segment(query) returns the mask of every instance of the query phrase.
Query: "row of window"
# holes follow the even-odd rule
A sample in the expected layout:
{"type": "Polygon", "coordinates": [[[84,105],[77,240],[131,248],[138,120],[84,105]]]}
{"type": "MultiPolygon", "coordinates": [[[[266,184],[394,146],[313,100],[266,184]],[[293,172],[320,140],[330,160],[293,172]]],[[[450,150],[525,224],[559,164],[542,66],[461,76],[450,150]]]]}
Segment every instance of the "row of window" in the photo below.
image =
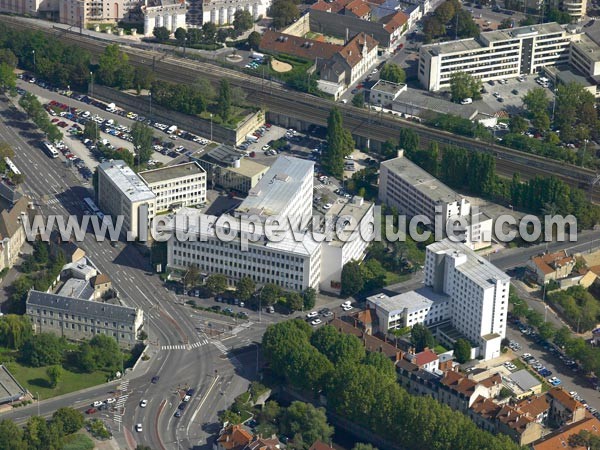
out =
{"type": "MultiPolygon", "coordinates": [[[[119,334],[121,338],[126,339],[130,339],[131,335],[128,333],[118,333],[114,331],[110,331],[106,329],[100,329],[92,327],[84,326],[78,324],[76,329],[76,324],[72,323],[70,329],[80,331],[89,332],[93,334],[102,334],[109,335],[112,333],[112,337],[118,338],[119,334]]],[[[54,320],[40,319],[38,317],[37,322],[41,328],[41,324],[47,325],[54,326],[54,320]]],[[[60,327],[67,330],[70,328],[68,322],[66,325],[61,321],[56,324],[60,327]]]]}
{"type": "MultiPolygon", "coordinates": [[[[100,325],[103,323],[99,320],[79,315],[76,316],[73,314],[59,312],[55,313],[53,310],[48,311],[45,309],[36,308],[35,311],[38,315],[53,317],[57,316],[56,317],[60,319],[72,320],[76,320],[80,322],[100,325]]],[[[116,321],[112,321],[112,328],[117,328],[118,326],[116,321]]],[[[109,322],[104,320],[104,326],[107,327],[109,326],[109,322]]],[[[30,309],[28,313],[34,315],[34,309],[30,309]]],[[[125,324],[120,324],[120,329],[125,329],[125,324]]],[[[129,328],[131,330],[134,328],[130,325],[129,328]]]]}

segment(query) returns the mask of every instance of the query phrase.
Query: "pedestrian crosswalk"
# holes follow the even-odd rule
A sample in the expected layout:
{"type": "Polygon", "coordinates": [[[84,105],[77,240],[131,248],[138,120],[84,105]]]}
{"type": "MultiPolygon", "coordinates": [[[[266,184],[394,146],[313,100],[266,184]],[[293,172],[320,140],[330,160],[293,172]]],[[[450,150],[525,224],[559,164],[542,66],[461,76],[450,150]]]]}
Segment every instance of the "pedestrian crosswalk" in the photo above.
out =
{"type": "Polygon", "coordinates": [[[212,342],[217,348],[220,352],[224,354],[227,353],[227,347],[220,341],[212,341],[212,342]]]}
{"type": "Polygon", "coordinates": [[[207,339],[203,339],[192,344],[177,344],[165,345],[161,346],[161,350],[189,350],[196,349],[208,343],[209,342],[207,339]]]}
{"type": "MultiPolygon", "coordinates": [[[[239,370],[243,370],[243,366],[236,356],[230,355],[229,355],[228,359],[235,368],[239,370]]],[[[220,341],[213,340],[212,342],[215,346],[222,354],[226,355],[228,352],[227,347],[220,341]]]]}
{"type": "Polygon", "coordinates": [[[45,204],[48,205],[60,204],[59,203],[61,202],[56,198],[53,198],[46,200],[45,204]]]}
{"type": "Polygon", "coordinates": [[[122,422],[122,418],[124,411],[125,404],[129,395],[128,391],[129,387],[129,380],[123,380],[120,384],[118,389],[120,394],[116,401],[114,408],[113,421],[120,423],[122,422]]]}

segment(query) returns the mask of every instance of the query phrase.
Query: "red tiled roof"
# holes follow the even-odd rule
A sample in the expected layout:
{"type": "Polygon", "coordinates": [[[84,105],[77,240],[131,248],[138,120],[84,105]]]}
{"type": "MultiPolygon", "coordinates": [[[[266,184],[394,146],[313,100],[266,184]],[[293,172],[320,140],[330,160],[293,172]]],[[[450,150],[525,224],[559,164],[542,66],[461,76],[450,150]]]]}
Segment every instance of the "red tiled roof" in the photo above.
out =
{"type": "Polygon", "coordinates": [[[468,396],[472,395],[476,387],[477,383],[465,377],[459,373],[454,371],[447,371],[441,381],[441,385],[442,384],[448,387],[453,390],[468,396]]]}
{"type": "Polygon", "coordinates": [[[219,437],[217,441],[220,445],[222,447],[228,450],[241,450],[251,442],[252,438],[252,434],[247,431],[240,425],[231,425],[226,428],[219,437]]]}
{"type": "Polygon", "coordinates": [[[400,358],[402,351],[393,345],[374,336],[368,334],[355,327],[350,324],[345,322],[338,318],[334,318],[329,324],[344,334],[351,334],[357,336],[363,343],[367,351],[383,353],[395,361],[400,358]]]}
{"type": "Polygon", "coordinates": [[[529,424],[534,421],[534,419],[522,413],[513,407],[509,405],[504,405],[499,412],[496,417],[499,421],[503,423],[520,434],[523,433],[529,424]]]}
{"type": "Polygon", "coordinates": [[[338,13],[346,7],[352,0],[337,0],[333,2],[329,3],[322,0],[320,0],[310,8],[314,9],[334,13],[338,13]]]}
{"type": "Polygon", "coordinates": [[[600,435],[600,421],[594,417],[588,417],[573,424],[569,425],[539,441],[532,446],[534,450],[562,450],[566,449],[573,450],[586,450],[586,447],[581,446],[573,447],[569,446],[569,436],[576,434],[584,430],[598,436],[600,435]]]}
{"type": "Polygon", "coordinates": [[[533,418],[535,418],[542,413],[548,410],[550,406],[548,399],[546,395],[541,395],[534,398],[526,399],[520,402],[516,405],[518,409],[533,418]]]}
{"type": "Polygon", "coordinates": [[[316,440],[309,449],[310,450],[330,450],[333,448],[319,440],[316,440]]]}
{"type": "Polygon", "coordinates": [[[402,12],[398,12],[385,17],[379,22],[386,24],[384,26],[385,30],[392,34],[396,29],[401,28],[406,24],[408,20],[408,16],[402,12]]]}
{"type": "Polygon", "coordinates": [[[490,399],[488,399],[480,395],[477,398],[471,407],[473,411],[482,417],[486,419],[493,419],[500,411],[501,407],[490,399]]]}
{"type": "Polygon", "coordinates": [[[583,407],[583,404],[577,401],[569,394],[563,389],[559,387],[556,387],[551,389],[546,393],[550,396],[555,400],[562,404],[565,408],[571,412],[574,412],[578,409],[583,407]]]}
{"type": "Polygon", "coordinates": [[[413,360],[411,361],[415,364],[420,367],[424,365],[432,362],[439,359],[437,354],[427,347],[426,349],[419,353],[415,354],[413,360]]]}
{"type": "Polygon", "coordinates": [[[357,319],[364,324],[370,324],[374,321],[373,320],[370,308],[359,312],[357,316],[357,319]]]}
{"type": "Polygon", "coordinates": [[[258,438],[248,445],[244,450],[275,450],[280,449],[281,445],[280,441],[276,438],[271,438],[267,439],[263,438],[258,438]]]}
{"type": "Polygon", "coordinates": [[[306,59],[313,60],[317,58],[322,59],[330,59],[336,53],[343,49],[342,45],[333,44],[316,40],[308,39],[276,32],[268,29],[263,35],[261,40],[260,47],[260,51],[267,51],[275,53],[282,53],[306,59]]]}
{"type": "Polygon", "coordinates": [[[479,381],[479,385],[480,384],[488,388],[500,384],[502,381],[501,376],[497,373],[495,374],[494,374],[489,377],[479,381]]]}
{"type": "Polygon", "coordinates": [[[573,256],[568,256],[566,250],[557,252],[553,253],[549,253],[539,256],[532,258],[533,263],[546,275],[554,272],[556,267],[562,267],[569,264],[574,264],[577,262],[573,256]]]}
{"type": "Polygon", "coordinates": [[[366,45],[368,51],[370,51],[378,46],[378,42],[370,36],[364,33],[359,33],[343,47],[343,49],[338,52],[342,58],[346,61],[349,66],[352,67],[359,63],[362,58],[362,50],[364,45],[366,45]]]}
{"type": "Polygon", "coordinates": [[[345,6],[345,10],[351,12],[358,17],[362,17],[368,14],[371,10],[368,4],[362,0],[353,0],[345,6]]]}

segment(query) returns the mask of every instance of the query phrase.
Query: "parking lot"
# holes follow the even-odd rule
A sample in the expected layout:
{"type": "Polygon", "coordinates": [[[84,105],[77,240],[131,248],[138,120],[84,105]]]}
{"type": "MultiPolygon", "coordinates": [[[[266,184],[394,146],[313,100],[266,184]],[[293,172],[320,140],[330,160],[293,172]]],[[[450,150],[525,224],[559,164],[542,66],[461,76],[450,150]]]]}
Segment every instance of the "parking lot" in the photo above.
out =
{"type": "MultiPolygon", "coordinates": [[[[498,82],[487,82],[482,85],[485,91],[482,95],[483,99],[472,103],[476,106],[482,103],[494,112],[504,110],[511,114],[522,114],[523,104],[522,98],[528,91],[536,87],[540,87],[535,80],[538,77],[535,75],[524,76],[523,82],[515,78],[507,79],[505,85],[498,82]],[[501,97],[502,101],[499,100],[501,97]]],[[[550,88],[546,88],[548,97],[550,100],[554,94],[550,88]]]]}

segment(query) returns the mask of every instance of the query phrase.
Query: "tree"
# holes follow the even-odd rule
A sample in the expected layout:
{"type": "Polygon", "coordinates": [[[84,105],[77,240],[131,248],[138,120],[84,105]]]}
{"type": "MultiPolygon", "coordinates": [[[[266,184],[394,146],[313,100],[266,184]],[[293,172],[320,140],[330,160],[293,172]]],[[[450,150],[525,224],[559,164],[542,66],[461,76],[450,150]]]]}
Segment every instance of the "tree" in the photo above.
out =
{"type": "Polygon", "coordinates": [[[292,436],[294,441],[301,440],[308,447],[317,440],[328,443],[333,433],[333,428],[327,423],[327,419],[324,408],[315,408],[312,404],[295,401],[283,412],[280,422],[280,426],[282,433],[288,436],[292,436]]]}
{"type": "Polygon", "coordinates": [[[63,373],[62,367],[58,365],[51,365],[53,366],[49,366],[46,370],[46,373],[49,379],[49,387],[53,389],[54,388],[55,388],[62,377],[63,373]]]}
{"type": "Polygon", "coordinates": [[[211,274],[206,278],[205,285],[206,287],[212,295],[218,295],[223,293],[227,288],[227,277],[222,274],[211,274]]]}
{"type": "Polygon", "coordinates": [[[498,27],[498,29],[509,29],[513,27],[513,23],[512,19],[508,18],[504,18],[500,23],[498,27]]]}
{"type": "Polygon", "coordinates": [[[344,158],[352,153],[354,149],[354,142],[351,133],[344,128],[341,113],[335,106],[330,113],[328,118],[327,139],[328,144],[323,153],[321,160],[323,166],[328,172],[339,178],[343,175],[344,158]]]}
{"type": "Polygon", "coordinates": [[[304,310],[308,310],[312,309],[315,305],[316,301],[316,293],[315,289],[311,288],[307,288],[302,294],[303,300],[303,308],[304,310]]]}
{"type": "Polygon", "coordinates": [[[247,31],[253,27],[253,19],[252,15],[249,11],[245,10],[237,10],[234,15],[234,19],[233,24],[234,29],[243,32],[247,31]]]}
{"type": "Polygon", "coordinates": [[[142,122],[135,122],[132,126],[131,131],[132,141],[137,157],[138,165],[148,162],[152,155],[153,150],[152,147],[153,131],[149,126],[142,122]]]}
{"type": "Polygon", "coordinates": [[[214,42],[217,31],[217,28],[215,24],[211,22],[205,22],[202,26],[202,31],[204,40],[207,42],[214,42]]]}
{"type": "Polygon", "coordinates": [[[12,420],[8,419],[0,420],[0,448],[8,450],[27,450],[27,445],[23,439],[23,432],[21,428],[15,424],[12,420]]]}
{"type": "Polygon", "coordinates": [[[277,420],[280,415],[282,410],[278,403],[274,400],[270,400],[265,403],[263,407],[258,414],[258,418],[259,422],[263,423],[267,422],[268,423],[273,423],[277,420]]]}
{"type": "Polygon", "coordinates": [[[545,114],[547,112],[549,104],[545,89],[536,87],[528,91],[523,98],[523,102],[529,112],[530,117],[534,117],[543,113],[545,114]]]}
{"type": "Polygon", "coordinates": [[[84,418],[83,414],[79,411],[73,408],[69,407],[62,407],[55,411],[52,417],[52,421],[60,421],[64,435],[72,434],[78,431],[83,427],[84,423],[84,418]]]}
{"type": "Polygon", "coordinates": [[[365,99],[364,94],[363,92],[358,92],[353,96],[352,101],[352,105],[359,108],[363,108],[365,103],[365,99]]]}
{"type": "Polygon", "coordinates": [[[220,43],[224,43],[229,36],[229,33],[228,29],[224,28],[219,28],[216,34],[215,41],[220,43]]]}
{"type": "Polygon", "coordinates": [[[188,269],[183,279],[185,288],[193,287],[197,285],[200,280],[200,272],[198,268],[194,263],[188,269]]]}
{"type": "Polygon", "coordinates": [[[380,79],[391,82],[396,83],[404,83],[406,79],[406,73],[399,65],[391,63],[386,63],[383,67],[380,72],[380,79]]]}
{"type": "Polygon", "coordinates": [[[84,125],[83,136],[81,136],[85,139],[89,139],[95,142],[99,140],[100,138],[100,133],[98,123],[93,121],[89,121],[84,125]]]}
{"type": "Polygon", "coordinates": [[[424,350],[425,347],[433,348],[435,344],[434,338],[430,330],[425,326],[418,323],[412,327],[411,334],[411,342],[415,348],[416,352],[420,352],[424,350]]]}
{"type": "Polygon", "coordinates": [[[321,353],[327,357],[334,365],[345,363],[355,364],[361,362],[365,357],[365,350],[361,341],[353,335],[340,333],[334,326],[326,325],[314,332],[310,339],[310,343],[321,353]]]}
{"type": "Polygon", "coordinates": [[[248,46],[252,49],[257,50],[259,49],[262,37],[260,33],[254,31],[253,30],[248,37],[248,46]]]}
{"type": "Polygon", "coordinates": [[[428,43],[434,38],[445,35],[446,33],[446,29],[443,23],[437,17],[433,16],[426,16],[423,20],[423,30],[425,37],[425,42],[428,43]]]}
{"type": "Polygon", "coordinates": [[[436,8],[434,12],[434,16],[442,23],[445,24],[449,22],[455,16],[456,12],[456,7],[454,1],[445,1],[436,8]]]}
{"type": "Polygon", "coordinates": [[[303,309],[304,307],[304,302],[302,296],[296,292],[289,292],[286,296],[286,303],[288,307],[291,311],[299,311],[303,309]]]}
{"type": "Polygon", "coordinates": [[[555,335],[557,331],[553,325],[549,322],[543,322],[537,327],[540,337],[545,340],[549,340],[552,339],[555,335]]]}
{"type": "Polygon", "coordinates": [[[509,128],[512,133],[521,134],[527,130],[528,126],[528,124],[526,120],[521,116],[517,115],[513,115],[510,119],[509,124],[509,128]]]}
{"type": "Polygon", "coordinates": [[[61,442],[63,437],[61,431],[56,422],[48,422],[42,417],[38,416],[34,416],[29,418],[24,430],[24,439],[27,444],[27,449],[44,450],[57,450],[62,448],[61,442]]]}
{"type": "Polygon", "coordinates": [[[174,36],[179,46],[184,46],[186,43],[187,36],[187,32],[184,28],[180,27],[178,27],[175,31],[174,36]]]}
{"type": "Polygon", "coordinates": [[[139,93],[143,89],[150,89],[154,80],[154,74],[151,69],[146,66],[137,66],[134,68],[133,81],[133,85],[138,92],[139,93]]]}
{"type": "Polygon", "coordinates": [[[0,85],[3,91],[15,89],[16,87],[16,75],[14,71],[14,67],[5,62],[0,62],[0,85]]]}
{"type": "Polygon", "coordinates": [[[482,89],[481,81],[477,79],[465,72],[458,71],[451,74],[450,81],[450,85],[452,101],[459,102],[467,98],[477,99],[481,98],[480,90],[482,89]]]}
{"type": "Polygon", "coordinates": [[[31,338],[32,334],[31,322],[25,316],[10,314],[0,317],[0,345],[12,349],[20,349],[25,341],[31,338]]]}
{"type": "Polygon", "coordinates": [[[466,339],[460,338],[455,341],[454,346],[454,355],[457,361],[461,364],[465,363],[471,359],[471,345],[466,339]]]}
{"type": "Polygon", "coordinates": [[[89,342],[89,346],[93,353],[93,357],[98,368],[113,372],[122,369],[123,361],[123,354],[119,348],[116,340],[112,337],[102,334],[96,334],[89,342]]]}
{"type": "Polygon", "coordinates": [[[155,38],[159,43],[163,43],[169,40],[170,35],[170,31],[165,27],[155,27],[153,31],[153,34],[155,38]]]}
{"type": "Polygon", "coordinates": [[[129,62],[128,55],[122,52],[118,44],[110,44],[105,49],[99,60],[98,68],[96,75],[99,82],[110,87],[116,86],[122,88],[130,88],[133,78],[133,67],[129,62]]]}
{"type": "Polygon", "coordinates": [[[63,353],[66,347],[66,342],[64,338],[60,338],[50,333],[41,333],[36,335],[31,336],[23,345],[20,352],[22,361],[27,365],[33,367],[39,367],[51,365],[59,365],[62,361],[63,353]]]}
{"type": "Polygon", "coordinates": [[[358,262],[353,260],[347,263],[343,266],[341,277],[341,286],[342,284],[341,292],[342,296],[347,297],[352,296],[360,292],[364,286],[364,282],[360,266],[358,262]]]}
{"type": "Polygon", "coordinates": [[[0,63],[5,63],[11,67],[16,68],[18,63],[18,59],[12,50],[8,48],[4,48],[0,49],[0,63]]]}
{"type": "Polygon", "coordinates": [[[299,12],[298,8],[295,3],[291,0],[274,0],[271,6],[269,15],[273,18],[272,24],[275,28],[279,29],[284,27],[294,22],[299,16],[299,12]]]}
{"type": "Polygon", "coordinates": [[[254,281],[249,277],[246,276],[241,278],[238,282],[236,286],[237,295],[241,301],[248,301],[254,294],[256,290],[256,286],[254,281]]]}
{"type": "Polygon", "coordinates": [[[375,447],[374,447],[370,444],[360,443],[356,443],[353,448],[352,450],[379,450],[375,447]]]}
{"type": "Polygon", "coordinates": [[[228,80],[222,79],[219,86],[219,93],[217,103],[217,113],[225,123],[228,120],[231,112],[231,95],[230,86],[228,80]]]}
{"type": "Polygon", "coordinates": [[[203,39],[203,33],[202,29],[193,28],[189,29],[188,29],[186,34],[187,36],[188,44],[191,45],[196,45],[201,43],[203,39]]]}
{"type": "Polygon", "coordinates": [[[260,293],[261,304],[264,306],[270,306],[276,303],[280,298],[282,293],[280,288],[276,285],[271,283],[267,283],[261,288],[260,293]]]}
{"type": "Polygon", "coordinates": [[[457,26],[456,33],[457,37],[462,39],[467,38],[473,38],[479,36],[480,32],[479,26],[474,22],[472,15],[468,11],[464,9],[460,9],[457,13],[458,17],[454,19],[454,26],[457,26]]]}
{"type": "Polygon", "coordinates": [[[419,136],[413,129],[405,128],[400,128],[399,135],[398,143],[398,147],[406,152],[406,156],[410,158],[418,149],[420,144],[420,140],[419,136]]]}

